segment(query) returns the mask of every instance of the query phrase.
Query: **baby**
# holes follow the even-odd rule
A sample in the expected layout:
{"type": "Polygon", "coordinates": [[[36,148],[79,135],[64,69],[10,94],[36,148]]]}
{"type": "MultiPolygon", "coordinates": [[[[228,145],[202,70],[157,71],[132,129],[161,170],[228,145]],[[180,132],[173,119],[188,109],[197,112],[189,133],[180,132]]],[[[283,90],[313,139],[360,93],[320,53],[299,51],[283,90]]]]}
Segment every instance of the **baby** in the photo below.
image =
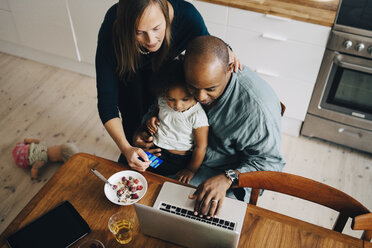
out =
{"type": "Polygon", "coordinates": [[[22,142],[18,142],[14,148],[12,153],[15,162],[18,167],[23,168],[31,168],[31,175],[33,179],[37,179],[38,175],[39,169],[49,162],[65,162],[71,157],[78,152],[77,148],[74,144],[68,143],[48,147],[42,143],[37,139],[31,139],[27,138],[22,142]]]}
{"type": "Polygon", "coordinates": [[[176,174],[177,179],[181,182],[188,184],[201,165],[204,158],[207,147],[208,135],[208,130],[209,126],[207,116],[202,107],[188,91],[184,80],[183,67],[183,62],[179,60],[175,60],[168,64],[155,76],[153,81],[158,99],[158,108],[153,117],[149,118],[146,124],[148,132],[155,137],[153,141],[157,147],[162,148],[162,155],[159,157],[165,162],[155,169],[150,167],[148,170],[162,175],[167,176],[176,174]]]}

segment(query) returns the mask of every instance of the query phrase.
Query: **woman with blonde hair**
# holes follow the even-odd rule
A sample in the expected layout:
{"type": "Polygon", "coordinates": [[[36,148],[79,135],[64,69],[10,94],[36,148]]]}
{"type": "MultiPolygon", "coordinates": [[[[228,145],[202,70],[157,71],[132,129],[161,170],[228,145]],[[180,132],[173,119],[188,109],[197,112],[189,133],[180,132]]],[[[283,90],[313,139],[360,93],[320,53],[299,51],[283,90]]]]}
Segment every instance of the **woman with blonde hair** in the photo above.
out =
{"type": "MultiPolygon", "coordinates": [[[[127,162],[132,169],[143,171],[149,166],[150,162],[142,149],[131,145],[135,131],[141,124],[143,116],[152,104],[156,102],[156,98],[150,89],[150,80],[152,73],[158,69],[166,61],[174,58],[184,51],[188,42],[198,36],[209,34],[202,17],[193,5],[183,0],[120,0],[117,4],[113,5],[107,12],[99,32],[96,56],[96,68],[98,103],[99,115],[106,129],[117,145],[121,152],[119,162],[127,162]],[[139,159],[140,156],[144,162],[139,159]]],[[[236,70],[242,66],[231,51],[231,60],[235,65],[236,70]]]]}

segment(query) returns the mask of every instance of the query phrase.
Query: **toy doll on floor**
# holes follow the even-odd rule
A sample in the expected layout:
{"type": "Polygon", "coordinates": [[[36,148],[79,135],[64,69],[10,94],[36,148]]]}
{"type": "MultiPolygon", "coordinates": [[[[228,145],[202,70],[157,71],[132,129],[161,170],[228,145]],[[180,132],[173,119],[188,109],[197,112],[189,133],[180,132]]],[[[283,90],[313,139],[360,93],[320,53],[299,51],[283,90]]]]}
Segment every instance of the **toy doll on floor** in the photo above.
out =
{"type": "Polygon", "coordinates": [[[177,180],[188,184],[201,165],[205,155],[207,147],[208,133],[208,119],[206,114],[202,107],[188,91],[186,85],[183,72],[183,62],[180,60],[175,60],[168,64],[153,78],[154,90],[158,97],[158,108],[148,120],[146,124],[149,134],[154,136],[153,142],[157,147],[162,148],[160,159],[165,162],[155,169],[150,167],[147,170],[166,176],[176,176],[177,180]]]}
{"type": "Polygon", "coordinates": [[[49,162],[65,162],[73,155],[79,151],[74,144],[66,143],[65,144],[48,147],[36,139],[25,139],[23,143],[19,141],[14,148],[12,153],[15,162],[18,167],[23,168],[31,168],[31,175],[33,179],[37,179],[38,175],[39,169],[49,162]]]}

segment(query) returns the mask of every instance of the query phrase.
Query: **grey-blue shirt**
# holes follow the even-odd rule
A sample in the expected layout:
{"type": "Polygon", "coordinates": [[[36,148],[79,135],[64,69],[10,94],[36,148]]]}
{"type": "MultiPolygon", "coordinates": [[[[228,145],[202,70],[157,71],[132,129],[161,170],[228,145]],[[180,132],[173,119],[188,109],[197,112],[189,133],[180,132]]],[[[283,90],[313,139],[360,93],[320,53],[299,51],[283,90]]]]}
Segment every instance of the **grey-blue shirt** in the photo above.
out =
{"type": "MultiPolygon", "coordinates": [[[[219,98],[217,103],[207,113],[209,124],[208,148],[202,165],[190,183],[196,186],[213,176],[223,173],[228,169],[232,169],[237,170],[242,173],[253,171],[281,171],[285,162],[280,150],[281,142],[281,107],[280,102],[272,88],[262,79],[255,73],[248,68],[244,66],[243,70],[232,74],[230,81],[221,97],[219,98]]],[[[250,189],[245,189],[243,193],[244,197],[244,201],[249,202],[250,189]]],[[[230,197],[234,197],[233,191],[229,190],[227,194],[230,197]]]]}

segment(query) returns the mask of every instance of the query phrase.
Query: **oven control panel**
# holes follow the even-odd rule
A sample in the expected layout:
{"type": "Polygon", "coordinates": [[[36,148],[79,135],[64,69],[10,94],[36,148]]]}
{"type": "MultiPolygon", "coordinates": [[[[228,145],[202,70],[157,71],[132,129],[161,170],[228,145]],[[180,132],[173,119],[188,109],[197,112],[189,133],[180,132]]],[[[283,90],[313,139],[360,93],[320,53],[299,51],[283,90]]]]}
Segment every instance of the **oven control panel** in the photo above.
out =
{"type": "Polygon", "coordinates": [[[336,31],[332,31],[330,37],[328,41],[327,48],[333,50],[338,51],[344,53],[355,55],[372,59],[372,38],[364,36],[357,35],[336,31]]]}

